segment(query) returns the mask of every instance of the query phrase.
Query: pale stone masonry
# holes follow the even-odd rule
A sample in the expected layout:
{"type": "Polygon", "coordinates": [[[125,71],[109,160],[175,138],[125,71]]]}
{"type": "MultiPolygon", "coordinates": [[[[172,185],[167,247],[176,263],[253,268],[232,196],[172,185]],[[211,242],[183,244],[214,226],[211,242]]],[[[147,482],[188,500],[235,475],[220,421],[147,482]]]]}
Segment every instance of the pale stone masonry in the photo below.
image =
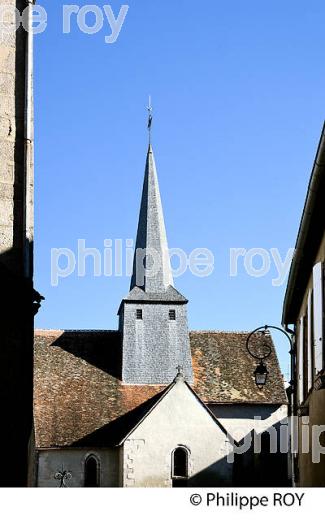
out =
{"type": "Polygon", "coordinates": [[[187,300],[174,287],[164,220],[154,155],[150,144],[147,156],[135,251],[133,271],[131,282],[130,293],[122,302],[119,310],[120,320],[120,330],[122,334],[122,381],[129,384],[169,384],[174,378],[179,366],[187,382],[193,382],[193,377],[187,317],[187,300]]]}
{"type": "MultiPolygon", "coordinates": [[[[0,36],[0,141],[1,145],[0,168],[0,253],[2,262],[18,275],[31,275],[32,267],[31,250],[32,252],[33,230],[33,145],[32,138],[28,148],[28,154],[29,164],[26,165],[26,156],[25,135],[26,125],[25,112],[26,108],[25,104],[27,79],[25,73],[25,58],[27,50],[25,30],[21,27],[15,32],[0,36]]],[[[20,12],[27,7],[27,2],[23,0],[0,0],[0,6],[9,6],[16,7],[20,12]]]]}

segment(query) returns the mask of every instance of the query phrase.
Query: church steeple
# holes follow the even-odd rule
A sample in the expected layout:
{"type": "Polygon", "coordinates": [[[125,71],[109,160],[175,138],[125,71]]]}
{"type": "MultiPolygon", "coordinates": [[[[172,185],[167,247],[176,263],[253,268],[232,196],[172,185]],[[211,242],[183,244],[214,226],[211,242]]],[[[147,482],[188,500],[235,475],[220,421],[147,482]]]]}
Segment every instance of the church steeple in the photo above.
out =
{"type": "Polygon", "coordinates": [[[168,384],[174,380],[176,367],[182,367],[183,378],[190,384],[193,380],[193,375],[187,318],[187,299],[174,288],[161,200],[154,156],[151,144],[152,106],[149,100],[149,117],[148,122],[149,140],[138,227],[130,292],[122,301],[119,310],[120,323],[119,328],[122,335],[122,379],[125,384],[168,384]]]}
{"type": "Polygon", "coordinates": [[[139,287],[148,293],[162,293],[166,292],[169,286],[173,286],[173,280],[170,263],[167,239],[158,180],[156,166],[152,147],[150,143],[149,145],[146,162],[145,173],[139,219],[135,250],[133,270],[130,289],[135,287],[139,287]]]}

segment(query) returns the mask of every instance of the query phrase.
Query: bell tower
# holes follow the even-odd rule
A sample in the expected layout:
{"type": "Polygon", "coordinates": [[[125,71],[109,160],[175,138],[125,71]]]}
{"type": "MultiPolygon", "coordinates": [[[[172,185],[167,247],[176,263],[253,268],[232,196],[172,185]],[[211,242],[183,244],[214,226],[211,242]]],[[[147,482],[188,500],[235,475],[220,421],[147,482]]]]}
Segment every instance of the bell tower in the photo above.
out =
{"type": "MultiPolygon", "coordinates": [[[[133,268],[129,294],[123,299],[119,309],[120,329],[122,336],[122,381],[128,384],[169,384],[174,380],[177,367],[181,366],[185,379],[191,384],[193,378],[187,318],[187,306],[188,300],[175,289],[171,268],[164,220],[156,167],[152,146],[150,142],[147,154],[133,268]]],[[[152,120],[151,111],[148,126],[150,131],[152,120]]]]}

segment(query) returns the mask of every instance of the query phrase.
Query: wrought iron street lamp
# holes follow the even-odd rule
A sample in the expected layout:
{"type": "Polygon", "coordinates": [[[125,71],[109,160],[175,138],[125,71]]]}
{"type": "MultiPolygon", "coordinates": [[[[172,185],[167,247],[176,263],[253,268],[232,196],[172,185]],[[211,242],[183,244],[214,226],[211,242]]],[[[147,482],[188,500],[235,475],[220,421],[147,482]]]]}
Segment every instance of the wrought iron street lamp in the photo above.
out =
{"type": "Polygon", "coordinates": [[[263,345],[264,351],[258,353],[253,351],[250,342],[252,338],[255,334],[259,332],[264,336],[268,333],[269,329],[273,329],[277,330],[281,332],[286,336],[289,341],[290,345],[290,354],[292,354],[293,346],[291,338],[287,332],[281,328],[275,326],[265,325],[256,329],[249,334],[246,341],[246,348],[248,352],[251,356],[259,361],[259,363],[256,368],[254,372],[255,382],[259,388],[263,388],[266,384],[269,372],[267,366],[264,362],[271,354],[272,350],[270,343],[265,341],[263,345]]]}
{"type": "Polygon", "coordinates": [[[255,380],[256,384],[259,388],[263,387],[266,383],[268,374],[269,372],[266,365],[261,360],[259,364],[256,368],[254,372],[255,380]]]}

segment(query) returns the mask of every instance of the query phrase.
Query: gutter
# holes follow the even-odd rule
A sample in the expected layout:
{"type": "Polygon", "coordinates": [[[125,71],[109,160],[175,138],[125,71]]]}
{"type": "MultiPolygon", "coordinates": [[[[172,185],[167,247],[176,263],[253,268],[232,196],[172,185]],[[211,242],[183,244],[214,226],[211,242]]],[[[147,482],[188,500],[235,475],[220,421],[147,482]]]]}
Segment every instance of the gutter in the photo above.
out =
{"type": "Polygon", "coordinates": [[[290,270],[283,308],[282,322],[283,326],[293,323],[289,314],[291,305],[296,287],[301,265],[303,261],[303,257],[311,226],[311,219],[313,215],[316,204],[317,197],[322,178],[324,176],[325,158],[325,122],[324,124],[318,149],[312,172],[308,188],[307,195],[301,220],[295,247],[295,255],[290,270]]]}

